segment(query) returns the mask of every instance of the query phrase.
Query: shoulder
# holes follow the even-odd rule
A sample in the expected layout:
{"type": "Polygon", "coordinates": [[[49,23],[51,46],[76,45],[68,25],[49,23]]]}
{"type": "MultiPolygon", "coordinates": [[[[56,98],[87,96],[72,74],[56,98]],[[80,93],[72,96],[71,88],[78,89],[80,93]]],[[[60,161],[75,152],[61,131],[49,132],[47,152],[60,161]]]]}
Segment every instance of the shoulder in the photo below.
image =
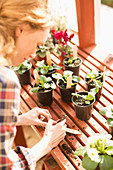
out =
{"type": "Polygon", "coordinates": [[[15,73],[12,69],[5,67],[0,67],[0,84],[7,84],[15,86],[19,88],[20,90],[20,84],[18,79],[15,73]]]}

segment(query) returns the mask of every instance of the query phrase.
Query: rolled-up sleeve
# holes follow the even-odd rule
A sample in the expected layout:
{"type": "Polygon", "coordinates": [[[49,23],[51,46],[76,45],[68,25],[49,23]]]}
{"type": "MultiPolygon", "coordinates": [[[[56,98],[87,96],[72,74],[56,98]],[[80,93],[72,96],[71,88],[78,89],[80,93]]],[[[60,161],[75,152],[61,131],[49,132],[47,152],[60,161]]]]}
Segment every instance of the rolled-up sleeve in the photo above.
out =
{"type": "Polygon", "coordinates": [[[12,169],[20,170],[18,169],[25,170],[30,169],[34,170],[36,165],[36,161],[34,160],[33,155],[30,154],[30,150],[29,148],[25,148],[21,146],[18,146],[15,150],[14,152],[12,149],[12,145],[14,138],[16,134],[16,124],[19,111],[20,103],[20,85],[18,79],[16,75],[13,71],[8,68],[2,67],[4,68],[0,68],[0,169],[12,169]]]}

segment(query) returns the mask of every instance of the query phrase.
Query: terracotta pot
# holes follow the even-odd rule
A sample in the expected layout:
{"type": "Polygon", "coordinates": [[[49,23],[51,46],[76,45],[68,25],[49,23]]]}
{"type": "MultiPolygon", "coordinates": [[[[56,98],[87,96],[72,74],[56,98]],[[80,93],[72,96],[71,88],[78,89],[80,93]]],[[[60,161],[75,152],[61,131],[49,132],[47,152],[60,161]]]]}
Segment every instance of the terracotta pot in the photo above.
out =
{"type": "Polygon", "coordinates": [[[62,64],[64,59],[67,57],[59,56],[60,64],[62,64]]]}
{"type": "Polygon", "coordinates": [[[19,74],[17,73],[18,78],[21,85],[26,85],[31,83],[31,70],[32,69],[28,70],[22,74],[19,74]]]}
{"type": "Polygon", "coordinates": [[[58,79],[57,84],[60,90],[62,100],[67,103],[72,102],[72,93],[75,93],[76,89],[76,85],[70,88],[64,88],[59,85],[59,83],[60,79],[59,81],[58,79]]]}
{"type": "Polygon", "coordinates": [[[40,61],[45,60],[46,62],[46,56],[43,58],[42,58],[38,55],[36,55],[34,59],[36,60],[34,61],[40,61]]]}
{"type": "Polygon", "coordinates": [[[75,75],[79,76],[80,66],[82,64],[82,60],[79,58],[76,59],[80,60],[80,64],[73,66],[74,67],[69,66],[66,64],[64,62],[68,60],[70,57],[66,58],[63,60],[63,64],[65,66],[65,70],[69,70],[73,72],[73,75],[75,75]]]}
{"type": "MultiPolygon", "coordinates": [[[[72,102],[73,102],[75,107],[76,117],[81,120],[86,121],[90,119],[92,115],[93,104],[95,100],[93,100],[92,99],[91,104],[87,105],[78,105],[76,102],[76,98],[77,100],[76,96],[73,96],[72,98],[72,102]]],[[[87,92],[78,92],[77,94],[83,95],[87,95],[89,93],[87,92]]]]}

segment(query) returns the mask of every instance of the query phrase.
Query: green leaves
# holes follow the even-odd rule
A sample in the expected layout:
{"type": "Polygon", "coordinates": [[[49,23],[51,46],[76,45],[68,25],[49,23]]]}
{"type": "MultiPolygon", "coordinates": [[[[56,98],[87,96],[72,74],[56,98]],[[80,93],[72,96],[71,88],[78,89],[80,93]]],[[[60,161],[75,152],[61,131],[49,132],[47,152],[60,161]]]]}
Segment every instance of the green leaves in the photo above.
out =
{"type": "MultiPolygon", "coordinates": [[[[104,74],[104,72],[100,72],[96,70],[91,70],[90,73],[89,71],[85,77],[86,80],[88,77],[89,81],[88,83],[87,81],[88,84],[93,83],[95,86],[96,89],[97,87],[97,91],[98,93],[98,89],[101,88],[102,86],[102,82],[103,82],[102,78],[104,74]]],[[[107,70],[105,73],[105,76],[109,76],[110,74],[109,70],[108,72],[107,70]]]]}
{"type": "Polygon", "coordinates": [[[63,77],[64,77],[66,81],[69,76],[72,77],[73,72],[72,71],[64,71],[63,73],[63,77]]]}
{"type": "Polygon", "coordinates": [[[11,68],[19,74],[23,74],[25,71],[29,70],[32,66],[32,65],[29,61],[29,60],[30,59],[26,60],[18,65],[19,66],[11,66],[11,68]]]}
{"type": "Polygon", "coordinates": [[[100,112],[101,114],[106,116],[108,118],[107,121],[108,125],[113,127],[113,109],[110,105],[109,107],[104,107],[99,110],[99,114],[100,112]]]}
{"type": "Polygon", "coordinates": [[[113,169],[113,157],[112,157],[108,155],[101,155],[101,160],[99,164],[100,170],[109,170],[113,169]]]}
{"type": "Polygon", "coordinates": [[[37,71],[44,75],[48,73],[50,71],[55,70],[53,69],[57,70],[61,70],[59,69],[63,68],[55,64],[52,64],[52,66],[46,65],[44,60],[40,61],[39,60],[36,64],[36,66],[39,66],[35,69],[37,69],[37,71]]]}
{"type": "Polygon", "coordinates": [[[98,167],[97,166],[101,169],[99,170],[109,170],[113,169],[113,141],[111,140],[109,139],[111,139],[111,135],[109,134],[96,134],[95,136],[91,137],[88,138],[88,145],[84,147],[80,148],[75,151],[75,155],[79,156],[81,155],[85,156],[84,157],[82,161],[82,164],[85,169],[88,170],[94,170],[98,167]]]}
{"type": "Polygon", "coordinates": [[[57,45],[56,46],[55,50],[59,56],[61,56],[68,57],[71,53],[72,55],[73,51],[72,47],[66,44],[64,45],[59,45],[61,46],[57,45]]]}
{"type": "Polygon", "coordinates": [[[48,51],[52,52],[54,48],[54,43],[53,45],[52,39],[48,38],[45,43],[45,44],[38,47],[36,53],[38,55],[42,58],[44,58],[46,55],[46,51],[48,51]]]}
{"type": "Polygon", "coordinates": [[[84,148],[80,148],[75,151],[75,155],[80,156],[85,154],[87,147],[87,146],[82,147],[84,148]]]}
{"type": "Polygon", "coordinates": [[[75,76],[75,75],[72,76],[73,72],[68,70],[67,70],[63,72],[63,77],[60,73],[56,73],[52,74],[52,77],[56,79],[60,79],[63,80],[64,83],[67,83],[67,79],[69,76],[72,77],[72,83],[71,86],[73,86],[77,84],[81,79],[79,76],[75,76]]]}
{"type": "Polygon", "coordinates": [[[98,165],[98,162],[93,161],[89,158],[87,154],[86,154],[83,159],[82,162],[83,167],[87,170],[95,170],[98,165]]]}
{"type": "Polygon", "coordinates": [[[39,82],[39,85],[37,87],[33,87],[31,91],[34,93],[35,93],[41,89],[43,90],[48,89],[55,89],[56,87],[55,83],[53,82],[51,77],[47,77],[43,75],[42,75],[38,78],[39,82]]]}
{"type": "Polygon", "coordinates": [[[72,95],[77,97],[79,100],[78,102],[82,104],[84,101],[86,105],[87,103],[87,105],[91,103],[91,101],[95,99],[95,94],[91,92],[87,92],[87,94],[86,95],[82,95],[77,93],[72,93],[72,95]]]}

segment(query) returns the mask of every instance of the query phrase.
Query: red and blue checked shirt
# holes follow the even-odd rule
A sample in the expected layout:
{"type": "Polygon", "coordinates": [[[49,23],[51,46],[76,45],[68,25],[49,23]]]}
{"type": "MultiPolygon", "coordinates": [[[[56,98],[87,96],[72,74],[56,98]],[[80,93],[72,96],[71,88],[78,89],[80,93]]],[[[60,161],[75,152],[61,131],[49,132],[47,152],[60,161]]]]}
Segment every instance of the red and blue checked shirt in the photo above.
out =
{"type": "Polygon", "coordinates": [[[17,77],[13,70],[10,69],[6,67],[0,67],[0,169],[3,170],[29,170],[27,169],[35,170],[36,161],[34,160],[33,155],[31,155],[30,150],[31,149],[27,148],[21,146],[18,146],[15,151],[12,149],[12,145],[16,132],[16,124],[18,116],[20,103],[20,85],[17,77]]]}

